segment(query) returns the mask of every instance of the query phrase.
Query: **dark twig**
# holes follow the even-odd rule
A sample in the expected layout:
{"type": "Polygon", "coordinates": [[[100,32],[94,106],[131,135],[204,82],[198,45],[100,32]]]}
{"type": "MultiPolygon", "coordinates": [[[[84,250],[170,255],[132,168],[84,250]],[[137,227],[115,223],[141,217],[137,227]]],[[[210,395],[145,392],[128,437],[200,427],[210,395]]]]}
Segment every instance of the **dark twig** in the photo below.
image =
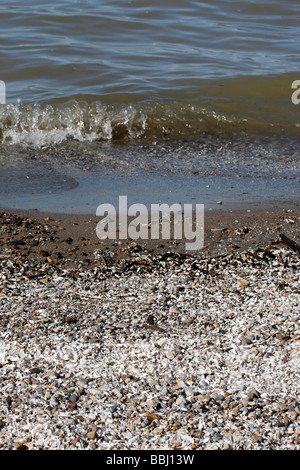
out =
{"type": "Polygon", "coordinates": [[[294,241],[289,238],[285,235],[284,234],[280,234],[280,235],[282,242],[294,251],[299,253],[300,251],[300,245],[298,244],[294,241]]]}

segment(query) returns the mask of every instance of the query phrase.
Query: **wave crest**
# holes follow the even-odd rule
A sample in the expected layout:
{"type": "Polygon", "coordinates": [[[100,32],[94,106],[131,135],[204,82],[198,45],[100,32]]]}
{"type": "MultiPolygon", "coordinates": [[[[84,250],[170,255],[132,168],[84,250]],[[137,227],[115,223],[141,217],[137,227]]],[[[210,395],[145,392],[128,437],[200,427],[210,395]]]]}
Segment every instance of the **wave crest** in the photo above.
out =
{"type": "Polygon", "coordinates": [[[58,144],[68,139],[72,139],[83,142],[125,140],[123,141],[145,139],[158,140],[163,137],[169,139],[196,137],[203,133],[217,134],[231,137],[237,134],[245,133],[264,134],[299,134],[299,127],[293,123],[275,122],[269,119],[258,119],[257,116],[251,117],[235,113],[223,113],[215,111],[208,106],[192,105],[185,103],[147,103],[131,105],[107,105],[97,101],[90,104],[84,101],[73,100],[57,104],[49,104],[19,105],[9,104],[0,106],[0,141],[5,145],[18,145],[38,147],[58,144]]]}
{"type": "Polygon", "coordinates": [[[116,109],[97,103],[91,105],[73,100],[64,104],[56,105],[48,104],[42,105],[38,104],[17,106],[12,104],[3,105],[0,109],[0,137],[3,144],[13,145],[20,144],[38,147],[45,145],[57,144],[67,139],[72,139],[80,141],[110,140],[118,138],[138,138],[145,134],[146,126],[146,119],[143,114],[132,106],[116,109]]]}

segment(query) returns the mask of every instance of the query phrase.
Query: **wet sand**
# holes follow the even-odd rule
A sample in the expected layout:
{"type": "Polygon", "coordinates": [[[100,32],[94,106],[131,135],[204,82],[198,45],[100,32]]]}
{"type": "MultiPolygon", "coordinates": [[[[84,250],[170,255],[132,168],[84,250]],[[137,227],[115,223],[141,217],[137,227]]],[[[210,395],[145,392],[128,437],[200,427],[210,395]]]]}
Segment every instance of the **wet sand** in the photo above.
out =
{"type": "Polygon", "coordinates": [[[133,240],[129,238],[125,240],[99,240],[96,233],[96,227],[101,217],[79,214],[52,214],[35,211],[26,211],[16,210],[12,211],[0,210],[1,231],[0,236],[0,251],[10,251],[19,256],[38,260],[56,265],[73,266],[79,264],[87,267],[93,264],[93,253],[97,250],[102,251],[105,260],[105,252],[111,250],[115,252],[115,259],[120,259],[130,255],[130,251],[125,248],[145,249],[154,253],[165,253],[169,252],[180,253],[190,257],[195,254],[204,258],[217,256],[266,248],[273,243],[286,243],[288,239],[298,244],[300,240],[300,209],[272,209],[249,211],[225,211],[205,212],[204,219],[204,245],[202,249],[194,252],[186,250],[186,240],[161,240],[151,240],[149,231],[149,240],[133,240]]]}
{"type": "Polygon", "coordinates": [[[10,150],[3,154],[0,195],[0,250],[12,257],[16,256],[47,263],[58,267],[93,266],[95,250],[101,251],[105,263],[105,253],[114,252],[114,261],[129,256],[135,251],[145,249],[153,254],[170,252],[206,258],[268,248],[273,243],[286,243],[288,239],[297,244],[300,240],[299,216],[300,212],[298,200],[299,184],[297,165],[296,146],[270,141],[269,143],[236,141],[226,144],[221,140],[206,137],[204,141],[157,144],[149,147],[77,143],[69,142],[56,148],[26,149],[10,150]],[[103,202],[113,204],[117,211],[117,195],[128,195],[128,205],[138,202],[148,207],[150,203],[183,204],[204,204],[204,247],[199,250],[188,252],[185,239],[151,239],[151,229],[149,224],[147,240],[118,239],[118,231],[114,239],[99,240],[96,233],[96,227],[101,218],[96,216],[96,207],[103,202]]]}
{"type": "Polygon", "coordinates": [[[299,200],[299,167],[298,142],[272,139],[247,138],[242,136],[232,139],[223,139],[216,136],[204,136],[192,141],[161,141],[149,144],[143,141],[133,144],[69,142],[55,146],[39,148],[12,148],[2,149],[0,156],[0,208],[29,211],[37,210],[44,213],[77,214],[96,214],[97,207],[103,203],[113,204],[117,208],[119,195],[127,195],[128,205],[140,203],[148,207],[152,204],[204,204],[206,211],[261,211],[265,209],[295,209],[299,200]],[[216,203],[223,202],[222,208],[216,203]]]}

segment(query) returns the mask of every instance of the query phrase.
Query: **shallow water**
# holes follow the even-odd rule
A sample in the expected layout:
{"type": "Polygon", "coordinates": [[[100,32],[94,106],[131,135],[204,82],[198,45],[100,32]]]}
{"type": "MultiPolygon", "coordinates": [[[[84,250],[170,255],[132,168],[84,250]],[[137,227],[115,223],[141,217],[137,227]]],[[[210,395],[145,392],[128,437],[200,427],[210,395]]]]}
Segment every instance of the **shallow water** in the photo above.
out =
{"type": "Polygon", "coordinates": [[[118,212],[119,196],[127,196],[129,205],[137,203],[145,205],[149,208],[152,204],[193,204],[204,204],[205,210],[252,210],[264,208],[296,208],[300,198],[300,170],[297,164],[298,144],[289,140],[258,139],[231,141],[208,137],[202,140],[167,142],[163,144],[141,145],[70,142],[54,147],[25,150],[20,147],[18,152],[8,152],[3,160],[0,170],[0,208],[35,209],[51,212],[95,214],[99,204],[113,204],[118,212]]]}
{"type": "Polygon", "coordinates": [[[252,201],[257,205],[263,200],[278,204],[299,201],[300,155],[299,151],[300,105],[291,96],[298,97],[297,88],[292,88],[294,82],[300,79],[299,63],[300,6],[298,1],[210,1],[180,0],[163,2],[144,0],[127,1],[106,0],[101,3],[91,0],[40,2],[36,6],[27,0],[6,2],[0,9],[1,25],[0,77],[7,90],[0,86],[0,101],[5,90],[6,103],[0,105],[0,205],[14,207],[23,206],[51,208],[55,210],[93,210],[106,198],[114,200],[121,190],[149,202],[153,195],[166,200],[169,192],[176,199],[194,200],[215,207],[215,199],[222,199],[231,207],[252,201]]]}
{"type": "Polygon", "coordinates": [[[6,106],[0,109],[0,134],[4,143],[22,143],[26,145],[46,145],[60,142],[69,137],[82,140],[136,139],[142,137],[158,138],[166,135],[177,138],[197,135],[201,132],[221,132],[244,131],[299,135],[299,107],[291,102],[292,83],[300,78],[299,66],[300,6],[298,1],[229,1],[217,0],[200,2],[193,0],[159,1],[139,0],[124,2],[114,0],[60,1],[32,3],[27,0],[6,2],[1,8],[0,15],[1,66],[0,79],[6,83],[6,106]]]}

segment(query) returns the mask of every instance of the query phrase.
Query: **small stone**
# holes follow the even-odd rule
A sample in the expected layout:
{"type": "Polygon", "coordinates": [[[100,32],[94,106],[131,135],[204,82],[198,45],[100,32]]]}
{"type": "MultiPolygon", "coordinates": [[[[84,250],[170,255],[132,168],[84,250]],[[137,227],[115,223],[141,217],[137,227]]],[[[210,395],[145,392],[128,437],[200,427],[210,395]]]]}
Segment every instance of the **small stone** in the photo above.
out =
{"type": "Polygon", "coordinates": [[[97,435],[96,431],[89,431],[91,432],[87,433],[87,436],[89,440],[94,440],[97,436],[97,435]]]}
{"type": "Polygon", "coordinates": [[[147,411],[146,414],[145,413],[147,419],[152,422],[156,420],[160,420],[160,417],[157,415],[153,413],[147,411]]]}
{"type": "Polygon", "coordinates": [[[238,288],[239,287],[243,288],[248,286],[249,285],[249,281],[248,281],[245,279],[239,279],[236,284],[238,288]]]}
{"type": "Polygon", "coordinates": [[[74,411],[76,407],[76,404],[71,402],[69,402],[67,406],[67,411],[74,411]]]}
{"type": "Polygon", "coordinates": [[[30,369],[30,373],[33,374],[38,374],[42,372],[42,369],[37,367],[33,367],[35,368],[30,369]]]}
{"type": "Polygon", "coordinates": [[[162,428],[155,428],[153,432],[155,434],[160,434],[165,430],[162,428]]]}
{"type": "Polygon", "coordinates": [[[185,403],[185,399],[181,394],[177,399],[175,403],[176,403],[177,406],[183,406],[185,403]]]}
{"type": "Polygon", "coordinates": [[[72,445],[76,445],[80,440],[80,438],[78,437],[75,438],[70,440],[70,444],[72,445]]]}
{"type": "Polygon", "coordinates": [[[287,415],[284,415],[283,420],[283,422],[285,426],[289,426],[289,419],[287,415]]]}
{"type": "Polygon", "coordinates": [[[76,394],[74,394],[74,393],[70,395],[69,400],[71,403],[75,403],[76,402],[78,398],[76,394]]]}
{"type": "Polygon", "coordinates": [[[184,380],[179,380],[178,379],[177,384],[174,388],[174,389],[179,390],[177,389],[185,388],[186,386],[186,384],[182,381],[184,380]]]}
{"type": "Polygon", "coordinates": [[[169,352],[167,352],[166,355],[167,358],[171,360],[173,360],[175,356],[174,355],[173,353],[169,352]]]}
{"type": "Polygon", "coordinates": [[[67,323],[75,323],[77,322],[77,318],[73,316],[66,316],[64,320],[67,323]]]}

